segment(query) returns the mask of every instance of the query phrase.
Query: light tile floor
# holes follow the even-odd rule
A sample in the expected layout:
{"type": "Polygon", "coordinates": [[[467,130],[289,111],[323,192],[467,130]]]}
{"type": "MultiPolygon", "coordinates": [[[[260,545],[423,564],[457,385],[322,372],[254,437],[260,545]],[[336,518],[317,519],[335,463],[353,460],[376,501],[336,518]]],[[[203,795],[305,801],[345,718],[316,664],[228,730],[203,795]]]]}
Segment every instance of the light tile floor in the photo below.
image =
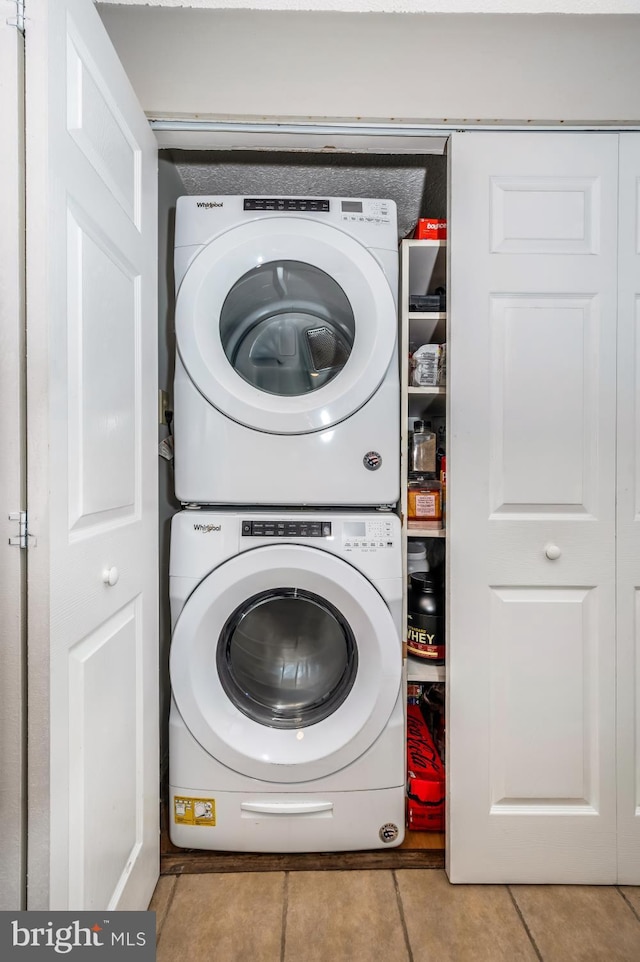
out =
{"type": "Polygon", "coordinates": [[[537,962],[640,962],[640,888],[599,886],[450,885],[443,870],[380,870],[374,871],[245,873],[168,876],[160,878],[150,908],[157,912],[158,962],[340,962],[537,962]]]}

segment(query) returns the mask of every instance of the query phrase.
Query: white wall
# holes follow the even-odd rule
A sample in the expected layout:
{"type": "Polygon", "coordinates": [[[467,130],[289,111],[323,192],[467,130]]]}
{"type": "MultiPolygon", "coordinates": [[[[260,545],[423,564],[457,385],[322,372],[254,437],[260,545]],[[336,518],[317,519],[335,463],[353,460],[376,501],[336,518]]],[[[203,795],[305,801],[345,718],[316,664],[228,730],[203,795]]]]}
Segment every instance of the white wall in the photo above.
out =
{"type": "Polygon", "coordinates": [[[145,111],[152,117],[187,115],[220,119],[356,119],[473,124],[477,122],[630,124],[640,121],[640,16],[468,15],[385,14],[183,9],[124,5],[99,5],[99,10],[145,111]]]}

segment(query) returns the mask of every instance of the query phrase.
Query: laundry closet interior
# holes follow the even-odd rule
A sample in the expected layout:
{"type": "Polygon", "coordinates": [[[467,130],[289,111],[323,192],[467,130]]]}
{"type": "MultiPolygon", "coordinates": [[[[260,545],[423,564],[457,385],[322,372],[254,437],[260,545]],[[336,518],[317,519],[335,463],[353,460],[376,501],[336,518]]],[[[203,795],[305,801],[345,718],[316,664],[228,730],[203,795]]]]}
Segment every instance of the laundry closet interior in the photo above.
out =
{"type": "MultiPolygon", "coordinates": [[[[397,212],[395,239],[400,274],[401,241],[412,236],[420,218],[446,219],[448,202],[446,136],[438,135],[415,138],[364,137],[369,149],[358,149],[358,136],[348,138],[352,146],[340,148],[341,137],[325,149],[199,150],[159,150],[159,389],[167,393],[163,402],[172,408],[175,351],[173,253],[176,198],[183,196],[223,198],[227,196],[253,197],[332,198],[371,198],[394,202],[397,212]]],[[[283,854],[184,850],[174,847],[167,836],[167,822],[172,813],[164,790],[163,871],[279,866],[303,867],[328,866],[355,867],[407,865],[434,866],[444,865],[444,831],[408,832],[400,849],[283,854]]],[[[169,662],[168,572],[171,519],[180,506],[173,493],[173,463],[160,460],[161,633],[162,641],[161,666],[169,662]]],[[[433,273],[432,287],[446,284],[446,242],[412,241],[413,255],[424,256],[414,267],[418,285],[429,286],[428,273],[433,273]]],[[[442,445],[446,420],[446,390],[440,387],[413,398],[414,416],[425,414],[439,431],[442,445]]],[[[421,670],[416,659],[408,680],[416,682],[423,676],[437,682],[433,691],[444,702],[444,667],[421,670]]],[[[165,673],[163,688],[163,763],[166,775],[168,746],[167,723],[170,683],[165,673]]],[[[428,533],[424,546],[439,542],[428,554],[444,567],[444,529],[428,533]]],[[[308,499],[303,483],[296,485],[287,499],[299,513],[308,499]]],[[[439,339],[445,340],[446,314],[435,312],[433,324],[439,324],[439,339]]],[[[399,512],[406,498],[398,498],[397,506],[379,513],[382,523],[386,514],[399,512]]],[[[409,248],[404,249],[405,299],[409,297],[407,286],[409,248]]],[[[266,456],[256,451],[255,470],[257,479],[266,456]]],[[[444,808],[444,783],[438,785],[440,819],[444,808]]],[[[398,375],[396,394],[400,388],[400,360],[393,359],[398,375]]],[[[294,459],[289,466],[285,456],[281,471],[295,470],[294,459]]],[[[400,341],[400,317],[407,313],[397,309],[397,336],[400,341]]],[[[192,506],[193,524],[197,524],[199,511],[192,506]]],[[[242,452],[243,471],[247,471],[247,452],[242,452]]],[[[314,508],[316,518],[326,517],[322,509],[314,508]]],[[[341,469],[333,464],[329,470],[337,474],[341,469]]],[[[398,449],[396,470],[399,476],[400,460],[398,449]]],[[[409,443],[403,430],[403,445],[409,443]]]]}

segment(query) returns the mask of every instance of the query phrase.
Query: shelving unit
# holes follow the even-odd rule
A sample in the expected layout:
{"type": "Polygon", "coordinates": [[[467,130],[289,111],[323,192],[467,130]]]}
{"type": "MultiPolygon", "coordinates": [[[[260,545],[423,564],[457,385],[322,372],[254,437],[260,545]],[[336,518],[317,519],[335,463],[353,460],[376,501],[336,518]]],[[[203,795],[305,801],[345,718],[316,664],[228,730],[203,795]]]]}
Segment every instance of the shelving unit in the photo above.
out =
{"type": "MultiPolygon", "coordinates": [[[[431,421],[445,423],[447,414],[447,387],[417,387],[409,384],[409,361],[410,345],[448,342],[448,317],[446,312],[415,312],[409,310],[410,295],[431,292],[435,287],[446,286],[446,241],[409,239],[402,242],[400,252],[400,306],[401,396],[401,514],[403,537],[403,566],[405,582],[403,596],[403,626],[407,625],[407,540],[412,539],[446,541],[446,529],[430,527],[419,521],[408,521],[407,494],[409,476],[408,417],[428,416],[431,421]]],[[[444,683],[446,679],[446,666],[432,664],[420,658],[408,655],[405,664],[406,683],[436,682],[444,683]]],[[[445,833],[407,831],[404,848],[426,851],[444,850],[445,833]]]]}
{"type": "MultiPolygon", "coordinates": [[[[417,387],[409,384],[409,344],[436,343],[448,343],[448,312],[413,312],[409,310],[411,294],[425,293],[439,286],[446,287],[446,240],[427,240],[407,239],[402,242],[400,252],[400,306],[401,396],[401,517],[403,524],[403,564],[406,579],[407,539],[446,539],[446,530],[423,525],[418,521],[407,521],[407,493],[409,473],[408,456],[408,418],[428,413],[432,420],[447,421],[447,387],[417,387]]],[[[418,658],[408,659],[408,680],[444,680],[444,668],[437,679],[417,677],[418,667],[423,670],[440,666],[423,666],[418,658]]],[[[407,592],[405,583],[403,614],[403,624],[406,624],[407,609],[406,604],[407,592]]]]}
{"type": "Polygon", "coordinates": [[[438,387],[409,387],[407,392],[409,396],[446,396],[446,388],[438,387]]]}
{"type": "Polygon", "coordinates": [[[446,531],[444,528],[436,529],[427,529],[422,526],[420,522],[414,522],[406,521],[406,533],[408,537],[412,537],[417,539],[438,538],[446,538],[446,531]]]}
{"type": "Polygon", "coordinates": [[[445,666],[429,664],[422,659],[409,655],[407,657],[407,680],[415,682],[445,682],[446,678],[446,670],[445,666]]]}

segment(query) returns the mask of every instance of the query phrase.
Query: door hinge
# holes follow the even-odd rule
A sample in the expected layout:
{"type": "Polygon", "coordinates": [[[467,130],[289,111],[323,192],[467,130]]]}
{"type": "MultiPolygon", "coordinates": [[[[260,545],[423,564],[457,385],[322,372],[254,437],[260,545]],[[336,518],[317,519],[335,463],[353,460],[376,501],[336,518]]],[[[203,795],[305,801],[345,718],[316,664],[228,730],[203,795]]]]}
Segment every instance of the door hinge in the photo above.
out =
{"type": "Polygon", "coordinates": [[[16,16],[12,18],[8,18],[6,22],[8,25],[16,27],[23,35],[25,31],[25,23],[26,19],[25,12],[25,0],[13,0],[16,8],[16,16]]]}
{"type": "Polygon", "coordinates": [[[13,512],[9,514],[9,520],[17,523],[18,529],[17,536],[9,537],[9,544],[20,548],[27,549],[37,545],[37,539],[29,533],[28,526],[28,515],[26,511],[13,512]]]}

